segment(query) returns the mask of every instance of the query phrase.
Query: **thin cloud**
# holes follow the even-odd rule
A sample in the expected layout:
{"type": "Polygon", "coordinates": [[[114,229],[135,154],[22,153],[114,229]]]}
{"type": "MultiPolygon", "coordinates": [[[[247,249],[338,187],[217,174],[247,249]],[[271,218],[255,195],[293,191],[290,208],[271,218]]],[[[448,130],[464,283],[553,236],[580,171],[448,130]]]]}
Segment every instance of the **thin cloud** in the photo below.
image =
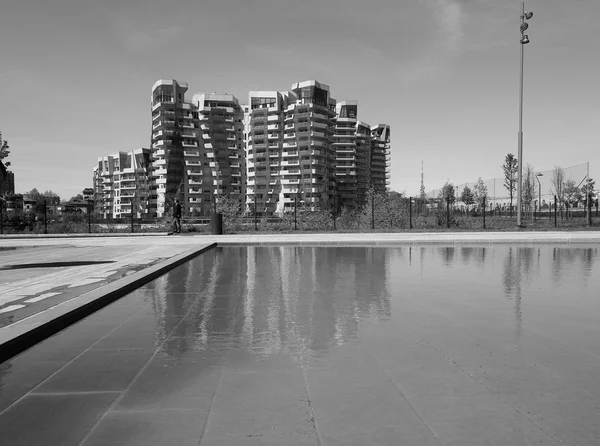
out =
{"type": "Polygon", "coordinates": [[[463,40],[464,16],[462,3],[460,3],[455,0],[437,0],[437,4],[434,9],[437,23],[439,24],[441,37],[443,46],[448,52],[453,53],[460,50],[461,44],[463,40]]]}
{"type": "Polygon", "coordinates": [[[445,72],[455,56],[462,51],[464,38],[465,14],[463,6],[466,0],[420,0],[421,3],[431,8],[435,25],[436,37],[433,44],[423,50],[420,56],[402,67],[401,78],[407,85],[431,79],[445,72]]]}
{"type": "MultiPolygon", "coordinates": [[[[142,31],[136,27],[136,25],[129,20],[121,17],[117,22],[117,26],[123,38],[124,44],[129,51],[136,52],[144,51],[151,48],[169,43],[181,35],[185,29],[181,26],[170,26],[148,31],[142,31]]],[[[152,28],[149,24],[146,24],[147,27],[152,28]]]]}

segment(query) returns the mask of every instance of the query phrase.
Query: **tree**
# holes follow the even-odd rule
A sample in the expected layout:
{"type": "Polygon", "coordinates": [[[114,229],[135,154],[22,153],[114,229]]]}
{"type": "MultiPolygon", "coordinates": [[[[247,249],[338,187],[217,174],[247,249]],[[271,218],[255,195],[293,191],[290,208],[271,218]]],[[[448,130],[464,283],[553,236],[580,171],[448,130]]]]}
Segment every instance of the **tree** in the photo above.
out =
{"type": "Polygon", "coordinates": [[[448,199],[450,206],[454,204],[456,199],[455,196],[455,188],[454,184],[449,182],[449,179],[444,185],[441,190],[439,194],[439,198],[443,199],[443,205],[445,205],[448,199]]]}
{"type": "Polygon", "coordinates": [[[85,199],[84,198],[82,194],[77,194],[76,196],[72,197],[71,197],[69,201],[81,200],[85,199]]]}
{"type": "Polygon", "coordinates": [[[2,133],[0,130],[0,163],[4,165],[5,167],[9,167],[11,163],[7,161],[8,162],[2,161],[6,158],[7,158],[10,152],[8,142],[2,138],[2,133]]]}
{"type": "Polygon", "coordinates": [[[588,177],[584,183],[581,187],[581,193],[583,196],[585,204],[586,212],[587,215],[588,206],[587,202],[590,194],[593,201],[596,197],[595,190],[594,192],[595,186],[595,180],[592,180],[594,179],[588,177]]]}
{"type": "Polygon", "coordinates": [[[535,198],[535,187],[534,178],[535,174],[532,166],[528,164],[525,169],[525,175],[523,176],[522,191],[522,199],[524,206],[531,211],[534,198],[535,198]]]}
{"type": "Polygon", "coordinates": [[[467,207],[473,205],[475,202],[475,197],[473,191],[467,186],[465,186],[461,194],[461,199],[462,201],[467,207]]]}
{"type": "Polygon", "coordinates": [[[505,162],[502,166],[503,168],[505,181],[504,186],[508,191],[510,199],[510,203],[511,211],[512,213],[513,201],[518,180],[517,176],[518,172],[518,161],[512,153],[508,153],[505,158],[505,162]]]}
{"type": "Polygon", "coordinates": [[[24,194],[27,198],[35,202],[33,210],[36,215],[40,216],[40,217],[44,215],[45,206],[54,205],[60,204],[60,197],[55,193],[49,190],[43,193],[39,192],[36,187],[30,191],[24,194]]]}
{"type": "Polygon", "coordinates": [[[487,187],[480,176],[477,183],[474,187],[474,195],[475,201],[479,207],[483,209],[484,205],[484,201],[488,198],[488,191],[487,187]]]}
{"type": "Polygon", "coordinates": [[[591,178],[587,178],[587,179],[581,187],[581,192],[583,196],[587,199],[588,195],[592,194],[592,199],[596,198],[595,189],[595,182],[596,181],[591,178]]]}
{"type": "Polygon", "coordinates": [[[582,193],[573,180],[568,180],[563,186],[565,201],[571,208],[582,199],[582,193]]]}
{"type": "Polygon", "coordinates": [[[403,222],[402,219],[404,215],[403,197],[402,194],[394,191],[390,191],[375,198],[376,211],[378,211],[376,217],[380,217],[384,221],[386,226],[392,228],[400,226],[403,222]]]}
{"type": "Polygon", "coordinates": [[[555,166],[552,174],[551,185],[552,183],[553,192],[556,196],[560,207],[559,208],[561,211],[561,216],[562,218],[562,213],[564,198],[564,193],[565,173],[563,168],[559,166],[555,166]]]}

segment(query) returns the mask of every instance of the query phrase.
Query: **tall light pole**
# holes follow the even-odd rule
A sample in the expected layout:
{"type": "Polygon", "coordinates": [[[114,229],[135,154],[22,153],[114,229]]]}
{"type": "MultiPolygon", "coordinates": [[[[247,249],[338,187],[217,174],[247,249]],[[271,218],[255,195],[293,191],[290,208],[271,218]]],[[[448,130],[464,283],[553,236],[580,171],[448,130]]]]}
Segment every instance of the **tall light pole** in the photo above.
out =
{"type": "Polygon", "coordinates": [[[533,14],[534,13],[525,11],[525,4],[523,1],[522,6],[521,22],[520,29],[522,36],[520,41],[521,47],[520,72],[520,91],[519,114],[518,154],[518,193],[517,226],[521,228],[522,224],[521,218],[522,216],[522,172],[523,161],[522,157],[523,141],[523,130],[522,126],[523,114],[523,101],[524,53],[524,45],[530,42],[527,34],[524,34],[529,25],[526,21],[532,18],[533,14]]]}
{"type": "Polygon", "coordinates": [[[538,182],[539,186],[538,205],[538,212],[541,213],[541,183],[539,179],[540,176],[544,176],[543,175],[542,173],[537,173],[536,176],[535,176],[538,182]]]}

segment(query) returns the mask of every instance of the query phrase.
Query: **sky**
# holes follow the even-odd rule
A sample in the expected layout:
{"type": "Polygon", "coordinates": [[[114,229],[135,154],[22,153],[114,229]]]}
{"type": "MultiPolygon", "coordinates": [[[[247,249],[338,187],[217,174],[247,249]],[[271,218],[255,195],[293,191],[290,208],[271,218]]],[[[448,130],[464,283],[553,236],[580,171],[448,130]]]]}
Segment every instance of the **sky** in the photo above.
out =
{"type": "MultiPolygon", "coordinates": [[[[520,54],[520,0],[216,0],[182,1],[130,0],[3,0],[0,15],[0,129],[11,148],[10,158],[17,192],[53,190],[66,200],[92,185],[92,172],[99,156],[150,146],[151,126],[150,96],[152,86],[157,79],[175,79],[189,84],[189,97],[196,92],[227,92],[246,104],[249,90],[289,90],[294,82],[313,79],[330,86],[335,100],[358,100],[358,118],[371,124],[385,123],[391,125],[391,190],[418,195],[423,162],[425,190],[439,188],[448,180],[456,184],[501,176],[505,154],[517,154],[520,54]]],[[[588,162],[592,178],[600,175],[600,52],[600,0],[527,0],[526,9],[535,12],[527,32],[532,43],[525,46],[523,162],[541,171],[588,162]]]]}

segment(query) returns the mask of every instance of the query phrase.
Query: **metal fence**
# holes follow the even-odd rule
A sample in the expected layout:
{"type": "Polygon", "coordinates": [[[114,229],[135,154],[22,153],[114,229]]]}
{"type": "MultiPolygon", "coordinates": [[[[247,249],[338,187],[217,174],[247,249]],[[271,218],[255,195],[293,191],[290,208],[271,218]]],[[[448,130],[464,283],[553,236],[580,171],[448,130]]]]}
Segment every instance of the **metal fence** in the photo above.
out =
{"type": "MultiPolygon", "coordinates": [[[[514,230],[518,227],[515,213],[499,208],[490,209],[488,205],[481,209],[467,208],[440,199],[432,200],[377,196],[363,208],[335,213],[327,210],[309,211],[298,209],[281,217],[223,215],[223,228],[225,233],[251,233],[256,232],[269,233],[310,231],[315,232],[341,231],[346,232],[390,232],[452,230],[514,230]]],[[[0,232],[7,234],[56,234],[147,233],[173,233],[174,223],[172,218],[150,219],[131,218],[118,220],[106,220],[87,215],[71,216],[58,221],[42,218],[15,219],[5,216],[0,221],[0,232]]],[[[554,228],[577,229],[600,229],[600,219],[597,199],[592,201],[592,207],[561,210],[554,201],[539,210],[523,213],[523,222],[528,227],[541,230],[554,228]]],[[[210,219],[182,217],[182,233],[197,233],[210,234],[214,229],[210,219]]]]}

